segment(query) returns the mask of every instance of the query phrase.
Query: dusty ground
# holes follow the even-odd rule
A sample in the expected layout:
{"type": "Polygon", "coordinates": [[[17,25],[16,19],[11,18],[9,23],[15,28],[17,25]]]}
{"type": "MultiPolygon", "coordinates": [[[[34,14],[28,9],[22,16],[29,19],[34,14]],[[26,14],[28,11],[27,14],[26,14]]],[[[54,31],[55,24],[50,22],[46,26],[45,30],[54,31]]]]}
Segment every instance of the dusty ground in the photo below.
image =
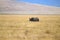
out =
{"type": "Polygon", "coordinates": [[[60,15],[0,15],[0,40],[60,40],[60,15]],[[31,17],[37,17],[41,20],[38,22],[30,22],[29,19],[31,17]]]}

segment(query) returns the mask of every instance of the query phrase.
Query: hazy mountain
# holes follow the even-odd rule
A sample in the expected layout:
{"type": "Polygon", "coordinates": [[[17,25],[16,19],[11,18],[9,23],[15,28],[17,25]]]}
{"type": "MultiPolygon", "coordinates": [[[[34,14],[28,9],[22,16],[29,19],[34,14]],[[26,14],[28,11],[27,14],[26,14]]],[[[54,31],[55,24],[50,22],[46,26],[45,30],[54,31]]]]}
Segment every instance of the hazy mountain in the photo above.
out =
{"type": "Polygon", "coordinates": [[[37,4],[28,3],[22,2],[16,2],[13,0],[0,0],[0,13],[6,13],[10,14],[8,13],[19,14],[60,14],[60,7],[56,7],[48,6],[37,4]]]}

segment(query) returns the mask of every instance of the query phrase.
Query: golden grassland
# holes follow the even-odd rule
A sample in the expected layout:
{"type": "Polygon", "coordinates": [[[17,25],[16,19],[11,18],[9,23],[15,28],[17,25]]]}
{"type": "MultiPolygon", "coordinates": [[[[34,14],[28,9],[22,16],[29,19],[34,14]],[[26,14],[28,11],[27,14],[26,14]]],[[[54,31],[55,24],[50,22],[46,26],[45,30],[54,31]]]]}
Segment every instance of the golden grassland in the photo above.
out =
{"type": "Polygon", "coordinates": [[[0,40],[60,40],[60,15],[0,15],[0,40]],[[29,21],[29,17],[30,19],[32,17],[38,17],[40,21],[38,22],[33,22],[29,21]]]}

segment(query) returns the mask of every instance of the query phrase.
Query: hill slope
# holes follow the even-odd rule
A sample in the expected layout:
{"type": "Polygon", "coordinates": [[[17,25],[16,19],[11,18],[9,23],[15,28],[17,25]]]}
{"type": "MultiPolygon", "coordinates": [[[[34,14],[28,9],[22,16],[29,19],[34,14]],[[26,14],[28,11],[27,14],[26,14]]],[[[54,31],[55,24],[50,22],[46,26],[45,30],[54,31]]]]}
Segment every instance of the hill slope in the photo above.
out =
{"type": "Polygon", "coordinates": [[[28,3],[21,2],[17,3],[19,2],[14,2],[10,0],[6,1],[0,1],[0,6],[1,4],[0,9],[0,13],[12,13],[17,14],[15,13],[20,14],[60,14],[60,8],[56,7],[53,7],[41,5],[28,3]]]}

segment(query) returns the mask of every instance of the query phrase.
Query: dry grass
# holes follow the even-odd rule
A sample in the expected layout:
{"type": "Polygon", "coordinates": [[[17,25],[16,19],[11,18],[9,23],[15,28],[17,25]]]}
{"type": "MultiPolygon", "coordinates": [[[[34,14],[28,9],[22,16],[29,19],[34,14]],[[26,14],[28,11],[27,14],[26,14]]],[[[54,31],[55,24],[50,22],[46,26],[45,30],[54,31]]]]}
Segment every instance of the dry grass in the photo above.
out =
{"type": "Polygon", "coordinates": [[[60,40],[60,15],[0,15],[0,40],[60,40]],[[41,20],[38,22],[30,22],[29,19],[31,17],[37,17],[41,20]]]}

